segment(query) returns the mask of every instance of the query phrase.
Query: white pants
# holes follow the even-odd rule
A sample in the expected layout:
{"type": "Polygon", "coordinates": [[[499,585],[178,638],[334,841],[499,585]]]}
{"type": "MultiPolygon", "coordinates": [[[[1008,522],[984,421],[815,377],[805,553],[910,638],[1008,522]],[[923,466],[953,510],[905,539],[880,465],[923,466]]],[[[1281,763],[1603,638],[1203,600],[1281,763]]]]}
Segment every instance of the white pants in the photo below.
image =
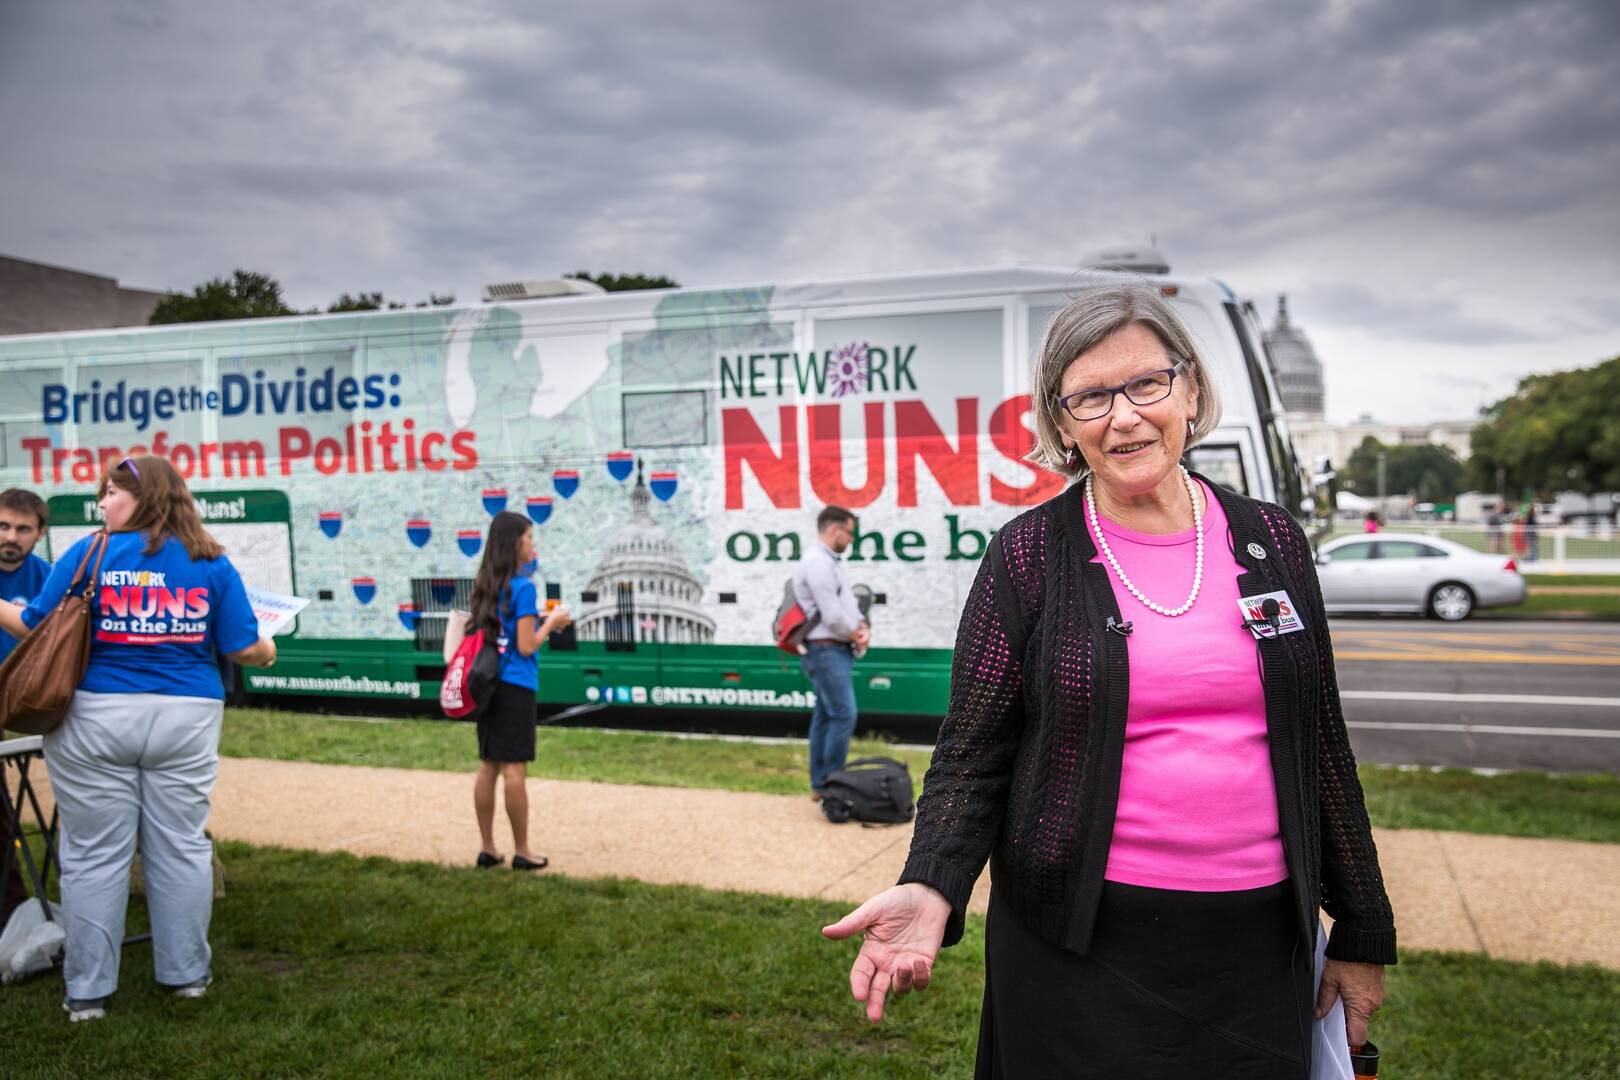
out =
{"type": "Polygon", "coordinates": [[[217,752],[223,708],[220,700],[152,694],[98,694],[78,692],[59,728],[44,737],[44,754],[60,815],[60,885],[66,935],[65,979],[68,997],[98,1000],[116,991],[135,840],[138,832],[153,939],[156,980],[177,987],[208,975],[211,953],[207,940],[212,904],[212,842],[203,834],[218,766],[217,752]]]}

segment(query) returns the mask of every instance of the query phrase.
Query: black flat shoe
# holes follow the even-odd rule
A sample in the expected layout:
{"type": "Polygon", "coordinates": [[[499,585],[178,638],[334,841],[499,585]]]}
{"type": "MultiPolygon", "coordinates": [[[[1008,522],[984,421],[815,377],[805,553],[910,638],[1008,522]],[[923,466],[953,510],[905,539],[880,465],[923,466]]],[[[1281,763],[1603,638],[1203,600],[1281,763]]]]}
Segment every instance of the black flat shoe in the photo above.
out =
{"type": "Polygon", "coordinates": [[[538,870],[543,869],[549,865],[549,859],[543,855],[536,861],[532,861],[520,855],[515,854],[512,859],[511,869],[525,871],[538,870]]]}
{"type": "Polygon", "coordinates": [[[481,869],[486,869],[504,864],[504,857],[494,856],[482,851],[477,855],[476,866],[481,869]]]}

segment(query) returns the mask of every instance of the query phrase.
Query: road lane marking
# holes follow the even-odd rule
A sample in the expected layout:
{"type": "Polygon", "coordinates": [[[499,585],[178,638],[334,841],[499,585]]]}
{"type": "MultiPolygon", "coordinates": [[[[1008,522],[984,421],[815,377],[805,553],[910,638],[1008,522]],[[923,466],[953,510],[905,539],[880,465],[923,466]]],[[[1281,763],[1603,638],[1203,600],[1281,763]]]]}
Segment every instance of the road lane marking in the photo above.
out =
{"type": "Polygon", "coordinates": [[[1464,632],[1445,633],[1441,632],[1425,633],[1410,631],[1333,630],[1332,636],[1335,641],[1352,641],[1358,644],[1420,644],[1435,647],[1462,645],[1514,647],[1532,642],[1551,646],[1620,649],[1620,633],[1610,631],[1601,635],[1589,634],[1572,634],[1565,631],[1538,630],[1526,628],[1511,634],[1471,634],[1464,632]]]}
{"type": "Polygon", "coordinates": [[[1485,725],[1359,721],[1347,721],[1346,726],[1351,729],[1368,729],[1372,730],[1450,732],[1469,734],[1568,737],[1580,737],[1620,739],[1620,731],[1571,728],[1550,728],[1485,725]]]}
{"type": "Polygon", "coordinates": [[[1606,707],[1620,707],[1620,698],[1544,695],[1480,694],[1429,692],[1352,690],[1341,690],[1341,698],[1363,700],[1396,701],[1424,701],[1454,703],[1548,705],[1606,707]]]}
{"type": "Polygon", "coordinates": [[[1609,643],[1566,641],[1562,641],[1558,643],[1561,648],[1581,653],[1590,653],[1596,655],[1614,655],[1617,647],[1609,643]]]}
{"type": "MultiPolygon", "coordinates": [[[[1334,632],[1334,638],[1353,638],[1391,643],[1434,645],[1442,646],[1457,643],[1490,644],[1500,645],[1506,640],[1513,643],[1514,635],[1456,632],[1438,632],[1428,633],[1412,631],[1364,631],[1334,632]]],[[[1548,640],[1543,634],[1537,640],[1548,640]]]]}
{"type": "Polygon", "coordinates": [[[1371,660],[1405,662],[1479,663],[1580,666],[1620,666],[1620,656],[1586,656],[1550,655],[1504,652],[1490,652],[1477,650],[1451,652],[1438,650],[1424,653],[1385,651],[1336,650],[1335,657],[1338,661],[1353,660],[1371,660]]]}

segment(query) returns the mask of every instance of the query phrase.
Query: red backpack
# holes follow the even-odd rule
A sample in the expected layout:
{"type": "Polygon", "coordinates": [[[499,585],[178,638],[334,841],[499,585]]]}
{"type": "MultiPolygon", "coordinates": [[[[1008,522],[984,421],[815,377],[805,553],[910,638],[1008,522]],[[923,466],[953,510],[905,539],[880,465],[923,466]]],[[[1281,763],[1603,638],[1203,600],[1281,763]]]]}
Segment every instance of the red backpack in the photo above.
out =
{"type": "Polygon", "coordinates": [[[442,711],[450,718],[476,718],[488,708],[499,680],[502,659],[494,638],[486,636],[482,629],[466,636],[451,659],[441,685],[439,698],[442,711]]]}
{"type": "Polygon", "coordinates": [[[796,656],[807,652],[805,641],[808,634],[819,622],[819,614],[808,617],[795,598],[792,579],[785,584],[783,599],[772,621],[772,637],[777,647],[783,651],[796,656]]]}

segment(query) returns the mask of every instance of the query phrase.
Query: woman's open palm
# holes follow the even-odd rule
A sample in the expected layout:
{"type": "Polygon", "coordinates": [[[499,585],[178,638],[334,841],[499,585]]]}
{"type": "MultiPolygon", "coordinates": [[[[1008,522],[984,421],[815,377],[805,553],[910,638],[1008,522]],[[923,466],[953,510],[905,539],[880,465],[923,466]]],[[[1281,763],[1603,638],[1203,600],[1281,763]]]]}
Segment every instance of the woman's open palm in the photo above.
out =
{"type": "Polygon", "coordinates": [[[938,891],[916,882],[893,887],[875,896],[835,924],[823,928],[824,937],[842,939],[864,932],[863,944],[850,972],[851,991],[855,999],[866,1003],[868,1018],[874,1022],[881,1020],[887,995],[901,996],[913,989],[925,989],[930,981],[933,962],[940,948],[951,906],[938,891]]]}

